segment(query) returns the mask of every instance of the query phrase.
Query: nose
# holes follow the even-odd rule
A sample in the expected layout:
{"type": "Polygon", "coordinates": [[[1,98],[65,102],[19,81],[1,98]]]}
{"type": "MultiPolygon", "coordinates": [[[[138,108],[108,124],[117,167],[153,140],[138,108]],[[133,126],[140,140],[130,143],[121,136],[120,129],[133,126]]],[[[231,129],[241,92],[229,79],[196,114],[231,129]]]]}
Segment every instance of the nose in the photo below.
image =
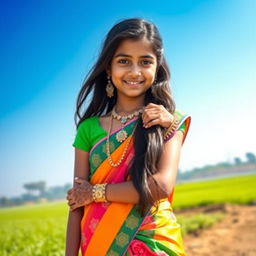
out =
{"type": "Polygon", "coordinates": [[[130,71],[129,70],[129,75],[134,76],[132,77],[136,77],[141,75],[141,70],[139,66],[135,64],[133,66],[132,64],[130,71]]]}

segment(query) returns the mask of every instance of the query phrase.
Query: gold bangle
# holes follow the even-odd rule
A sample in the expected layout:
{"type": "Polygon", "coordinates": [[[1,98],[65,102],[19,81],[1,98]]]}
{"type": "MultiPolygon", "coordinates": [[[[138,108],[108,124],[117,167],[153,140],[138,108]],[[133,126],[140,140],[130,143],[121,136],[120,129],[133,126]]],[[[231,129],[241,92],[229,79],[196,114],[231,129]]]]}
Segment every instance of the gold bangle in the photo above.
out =
{"type": "Polygon", "coordinates": [[[164,135],[164,140],[165,140],[171,136],[174,132],[176,129],[178,125],[178,121],[175,116],[171,124],[166,131],[164,135]]]}
{"type": "Polygon", "coordinates": [[[97,202],[107,202],[106,197],[106,189],[107,183],[103,183],[105,184],[97,184],[93,185],[92,192],[92,196],[94,201],[97,202]]]}

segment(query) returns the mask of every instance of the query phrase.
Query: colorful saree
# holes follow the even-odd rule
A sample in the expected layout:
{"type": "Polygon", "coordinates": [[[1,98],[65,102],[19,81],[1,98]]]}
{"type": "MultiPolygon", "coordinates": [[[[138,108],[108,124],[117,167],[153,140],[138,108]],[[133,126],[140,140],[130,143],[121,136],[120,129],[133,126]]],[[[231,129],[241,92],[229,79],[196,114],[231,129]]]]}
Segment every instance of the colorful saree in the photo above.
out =
{"type": "MultiPolygon", "coordinates": [[[[184,256],[186,255],[183,248],[179,224],[177,224],[171,205],[173,192],[168,198],[161,200],[157,211],[155,213],[153,208],[145,217],[141,217],[137,211],[135,205],[115,202],[109,203],[92,203],[84,208],[84,215],[81,222],[81,250],[83,256],[116,256],[123,255],[127,256],[138,255],[159,255],[184,256]]],[[[121,164],[115,168],[110,165],[107,158],[106,149],[106,137],[101,139],[91,148],[89,156],[90,170],[90,175],[89,179],[92,184],[101,183],[117,183],[124,182],[128,166],[134,155],[133,140],[129,145],[125,158],[121,164]]],[[[113,161],[117,162],[120,158],[126,145],[129,141],[129,137],[122,143],[118,142],[115,137],[118,130],[111,133],[110,138],[110,150],[113,161]]],[[[179,125],[185,124],[184,135],[184,140],[187,133],[190,122],[190,117],[176,113],[180,120],[179,125]]],[[[134,119],[127,123],[124,128],[130,137],[137,120],[134,119]]]]}

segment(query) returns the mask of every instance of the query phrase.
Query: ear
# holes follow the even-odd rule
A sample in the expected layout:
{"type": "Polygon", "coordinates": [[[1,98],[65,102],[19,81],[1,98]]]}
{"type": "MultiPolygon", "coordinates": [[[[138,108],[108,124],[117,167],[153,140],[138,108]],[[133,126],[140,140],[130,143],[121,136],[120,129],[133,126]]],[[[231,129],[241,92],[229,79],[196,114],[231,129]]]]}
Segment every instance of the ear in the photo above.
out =
{"type": "Polygon", "coordinates": [[[106,71],[107,75],[111,77],[111,68],[109,64],[108,67],[107,66],[106,71]]]}

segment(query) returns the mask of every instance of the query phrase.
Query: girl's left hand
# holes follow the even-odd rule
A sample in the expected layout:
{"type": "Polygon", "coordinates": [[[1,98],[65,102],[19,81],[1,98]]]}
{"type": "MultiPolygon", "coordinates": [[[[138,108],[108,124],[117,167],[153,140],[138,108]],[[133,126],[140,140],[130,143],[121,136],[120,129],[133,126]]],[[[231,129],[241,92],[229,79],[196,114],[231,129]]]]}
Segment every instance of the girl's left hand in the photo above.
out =
{"type": "Polygon", "coordinates": [[[75,178],[75,181],[78,185],[69,190],[68,190],[66,199],[68,200],[68,204],[70,207],[70,211],[72,211],[79,207],[87,205],[93,202],[92,193],[92,188],[93,186],[86,180],[79,178],[75,178]]]}
{"type": "Polygon", "coordinates": [[[165,128],[167,128],[170,126],[174,119],[174,116],[169,112],[166,109],[163,105],[158,105],[153,103],[149,103],[144,109],[142,116],[143,126],[146,128],[148,128],[155,125],[160,125],[165,128]]]}

